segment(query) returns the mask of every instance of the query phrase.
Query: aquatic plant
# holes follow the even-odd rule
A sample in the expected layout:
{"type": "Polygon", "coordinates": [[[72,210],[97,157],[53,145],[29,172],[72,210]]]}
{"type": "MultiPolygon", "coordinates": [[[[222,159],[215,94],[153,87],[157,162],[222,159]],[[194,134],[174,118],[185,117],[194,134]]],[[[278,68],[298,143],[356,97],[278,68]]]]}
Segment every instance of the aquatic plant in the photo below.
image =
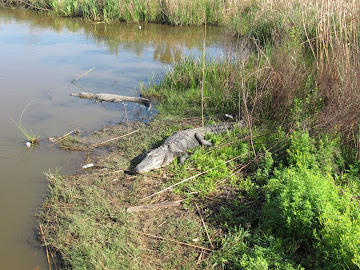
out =
{"type": "MultiPolygon", "coordinates": [[[[31,130],[26,129],[22,123],[22,117],[26,110],[29,106],[31,102],[29,102],[22,112],[19,118],[19,121],[14,121],[16,120],[11,119],[15,124],[22,137],[29,143],[30,143],[30,146],[39,144],[39,137],[38,132],[33,132],[33,130],[29,129],[31,130]]],[[[28,147],[28,144],[27,145],[28,147]]]]}

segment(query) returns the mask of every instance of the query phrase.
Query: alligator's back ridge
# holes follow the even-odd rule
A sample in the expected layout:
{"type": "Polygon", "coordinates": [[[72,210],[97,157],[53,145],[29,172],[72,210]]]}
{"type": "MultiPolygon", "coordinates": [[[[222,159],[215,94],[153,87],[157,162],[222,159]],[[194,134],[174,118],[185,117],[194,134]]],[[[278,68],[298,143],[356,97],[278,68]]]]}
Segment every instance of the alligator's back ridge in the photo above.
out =
{"type": "Polygon", "coordinates": [[[69,95],[73,96],[86,99],[93,99],[100,102],[106,101],[104,102],[120,102],[125,101],[141,103],[149,107],[150,107],[151,103],[150,100],[144,98],[138,97],[134,97],[118,95],[114,94],[104,93],[100,93],[96,94],[87,92],[81,92],[77,94],[71,94],[69,95]]]}
{"type": "Polygon", "coordinates": [[[173,159],[177,157],[181,157],[179,162],[183,163],[188,156],[187,150],[195,148],[201,145],[209,146],[213,145],[208,141],[203,138],[207,134],[215,134],[224,132],[233,129],[234,125],[241,127],[244,125],[244,121],[240,121],[235,123],[221,123],[213,125],[191,129],[186,130],[178,131],[174,133],[164,141],[163,145],[149,152],[144,159],[136,166],[135,171],[139,173],[145,172],[163,167],[171,163],[173,159]]]}

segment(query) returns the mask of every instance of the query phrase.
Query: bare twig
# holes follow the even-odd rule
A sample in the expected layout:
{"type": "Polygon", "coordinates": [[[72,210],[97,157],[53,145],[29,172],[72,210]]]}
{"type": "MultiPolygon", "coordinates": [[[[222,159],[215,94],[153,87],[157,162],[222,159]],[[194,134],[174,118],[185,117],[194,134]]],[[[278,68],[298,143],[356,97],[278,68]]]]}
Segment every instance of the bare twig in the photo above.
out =
{"type": "Polygon", "coordinates": [[[214,249],[214,247],[211,240],[210,236],[209,236],[207,228],[202,216],[200,209],[196,203],[195,204],[195,205],[199,214],[199,216],[201,220],[206,233],[208,239],[210,244],[211,248],[214,249]]]}
{"type": "Polygon", "coordinates": [[[58,267],[54,256],[50,249],[49,250],[53,263],[53,265],[54,265],[56,270],[60,269],[58,267]]]}
{"type": "Polygon", "coordinates": [[[117,140],[124,137],[128,136],[137,132],[141,130],[139,129],[134,131],[133,131],[124,135],[110,139],[100,143],[93,145],[92,147],[96,148],[97,147],[101,145],[112,141],[117,140]]]}
{"type": "Polygon", "coordinates": [[[201,251],[197,261],[197,265],[199,265],[201,262],[202,258],[204,254],[203,251],[201,251]]]}
{"type": "Polygon", "coordinates": [[[136,233],[139,233],[149,237],[151,237],[163,240],[172,242],[183,245],[199,249],[208,251],[212,251],[214,250],[210,249],[200,246],[198,246],[181,242],[171,239],[165,238],[150,234],[134,230],[130,230],[136,233]]]}
{"type": "Polygon", "coordinates": [[[163,202],[161,203],[149,205],[144,205],[132,207],[127,208],[127,212],[136,212],[152,210],[168,207],[175,206],[180,206],[180,203],[184,200],[179,200],[177,201],[163,202]]]}
{"type": "MultiPolygon", "coordinates": [[[[141,199],[142,200],[144,200],[152,197],[163,192],[172,188],[180,184],[188,181],[192,179],[202,175],[217,168],[217,167],[221,165],[219,165],[217,166],[212,168],[205,171],[199,173],[195,175],[185,179],[177,183],[162,190],[158,192],[154,193],[153,194],[141,199]]],[[[224,162],[224,164],[226,164],[244,155],[242,154],[224,162]]]]}
{"type": "Polygon", "coordinates": [[[53,103],[54,104],[55,104],[57,103],[53,100],[48,91],[46,87],[45,89],[46,93],[50,99],[53,103]]]}
{"type": "Polygon", "coordinates": [[[190,177],[183,180],[177,183],[162,190],[158,192],[154,193],[153,194],[141,199],[142,200],[144,200],[152,197],[163,192],[172,188],[182,183],[186,182],[190,180],[206,173],[214,169],[216,169],[214,168],[216,167],[212,168],[208,170],[202,172],[190,177]]]}
{"type": "Polygon", "coordinates": [[[54,141],[55,142],[50,145],[52,145],[56,144],[60,142],[66,138],[67,136],[71,135],[74,131],[73,129],[72,131],[60,137],[54,141]]]}
{"type": "Polygon", "coordinates": [[[204,10],[205,24],[204,32],[203,49],[202,69],[202,73],[201,90],[200,88],[201,94],[201,110],[202,128],[204,125],[204,93],[205,75],[205,58],[206,42],[205,44],[206,38],[206,14],[204,10]]]}
{"type": "Polygon", "coordinates": [[[96,68],[94,66],[93,68],[81,75],[72,81],[71,83],[74,83],[76,81],[90,72],[94,69],[96,68]]]}
{"type": "Polygon", "coordinates": [[[45,237],[43,231],[41,224],[39,224],[39,226],[41,234],[42,237],[44,242],[46,253],[48,264],[49,270],[51,270],[51,263],[50,261],[48,249],[45,237]]]}

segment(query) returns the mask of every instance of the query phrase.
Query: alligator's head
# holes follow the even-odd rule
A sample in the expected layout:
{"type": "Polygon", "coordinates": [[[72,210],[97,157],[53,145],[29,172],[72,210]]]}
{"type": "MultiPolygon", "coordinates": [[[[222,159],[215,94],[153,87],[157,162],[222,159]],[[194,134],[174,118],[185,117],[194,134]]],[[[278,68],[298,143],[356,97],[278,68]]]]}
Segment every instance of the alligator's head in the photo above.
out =
{"type": "Polygon", "coordinates": [[[158,149],[154,149],[146,155],[146,156],[135,168],[135,172],[140,173],[148,172],[149,171],[160,168],[166,165],[167,155],[167,154],[164,150],[158,149]]]}
{"type": "Polygon", "coordinates": [[[86,92],[81,92],[78,94],[80,98],[84,98],[91,99],[95,97],[96,96],[92,93],[86,92]]]}

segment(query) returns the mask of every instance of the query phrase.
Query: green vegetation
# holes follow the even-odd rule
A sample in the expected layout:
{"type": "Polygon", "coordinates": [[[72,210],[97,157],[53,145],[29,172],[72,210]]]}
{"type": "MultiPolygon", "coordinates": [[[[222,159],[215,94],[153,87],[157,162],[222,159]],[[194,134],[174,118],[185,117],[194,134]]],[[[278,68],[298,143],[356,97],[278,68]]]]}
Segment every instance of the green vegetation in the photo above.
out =
{"type": "Polygon", "coordinates": [[[29,107],[30,103],[29,103],[22,112],[20,116],[19,121],[12,120],[15,124],[22,137],[28,142],[31,144],[29,145],[35,145],[39,144],[39,136],[37,132],[33,132],[33,131],[31,128],[30,130],[26,129],[22,123],[22,119],[23,115],[28,107],[29,107]]]}
{"type": "Polygon", "coordinates": [[[156,121],[130,139],[118,143],[116,153],[123,158],[110,161],[111,154],[100,163],[104,170],[75,178],[62,178],[51,175],[51,193],[45,204],[50,209],[41,214],[49,244],[62,255],[67,267],[74,268],[117,269],[125,266],[130,269],[159,268],[271,269],[356,269],[360,267],[359,159],[360,153],[360,108],[359,51],[360,4],[355,1],[304,1],[288,0],[281,3],[269,1],[235,1],[239,7],[227,22],[236,35],[247,40],[248,53],[232,51],[221,59],[199,59],[187,58],[176,64],[165,74],[160,75],[158,84],[150,82],[148,89],[142,88],[143,94],[159,100],[160,116],[178,118],[173,123],[156,121]],[[124,175],[115,168],[132,168],[147,149],[158,146],[171,133],[182,128],[200,124],[200,117],[204,115],[209,123],[220,118],[226,113],[235,115],[245,120],[248,127],[208,138],[216,145],[210,149],[197,149],[184,165],[174,163],[160,171],[138,176],[124,175]],[[185,199],[181,208],[138,213],[124,212],[129,206],[181,199],[185,199]],[[143,232],[182,242],[212,249],[204,255],[201,250],[168,241],[145,237],[143,232]],[[206,172],[168,191],[145,200],[141,199],[173,184],[202,172],[206,172]],[[202,224],[197,205],[199,205],[207,227],[208,235],[202,224]],[[183,118],[198,117],[191,121],[183,118]],[[203,86],[204,98],[200,95],[203,86]],[[118,180],[121,174],[121,185],[118,180]]]}
{"type": "Polygon", "coordinates": [[[91,0],[17,0],[4,1],[0,1],[7,5],[14,5],[37,10],[49,12],[62,16],[74,17],[79,16],[96,21],[111,21],[138,22],[142,21],[178,25],[200,25],[205,23],[216,25],[221,25],[227,16],[227,11],[236,8],[236,4],[228,3],[219,0],[177,1],[148,0],[144,1],[136,0],[107,0],[103,1],[91,0]]]}
{"type": "Polygon", "coordinates": [[[340,173],[337,165],[332,163],[336,160],[341,161],[340,157],[334,156],[338,147],[336,141],[324,140],[319,140],[317,147],[307,133],[301,134],[294,133],[290,138],[290,144],[286,158],[283,162],[287,163],[287,167],[280,165],[281,169],[276,168],[265,187],[266,193],[266,200],[264,208],[264,215],[266,227],[279,237],[283,238],[284,244],[289,246],[289,251],[295,255],[301,254],[300,262],[308,268],[319,269],[351,268],[360,267],[360,247],[359,243],[360,235],[359,231],[360,223],[359,202],[353,199],[354,194],[348,191],[347,185],[352,181],[346,173],[340,173]],[[335,177],[341,177],[346,184],[342,186],[336,185],[335,177]]]}

